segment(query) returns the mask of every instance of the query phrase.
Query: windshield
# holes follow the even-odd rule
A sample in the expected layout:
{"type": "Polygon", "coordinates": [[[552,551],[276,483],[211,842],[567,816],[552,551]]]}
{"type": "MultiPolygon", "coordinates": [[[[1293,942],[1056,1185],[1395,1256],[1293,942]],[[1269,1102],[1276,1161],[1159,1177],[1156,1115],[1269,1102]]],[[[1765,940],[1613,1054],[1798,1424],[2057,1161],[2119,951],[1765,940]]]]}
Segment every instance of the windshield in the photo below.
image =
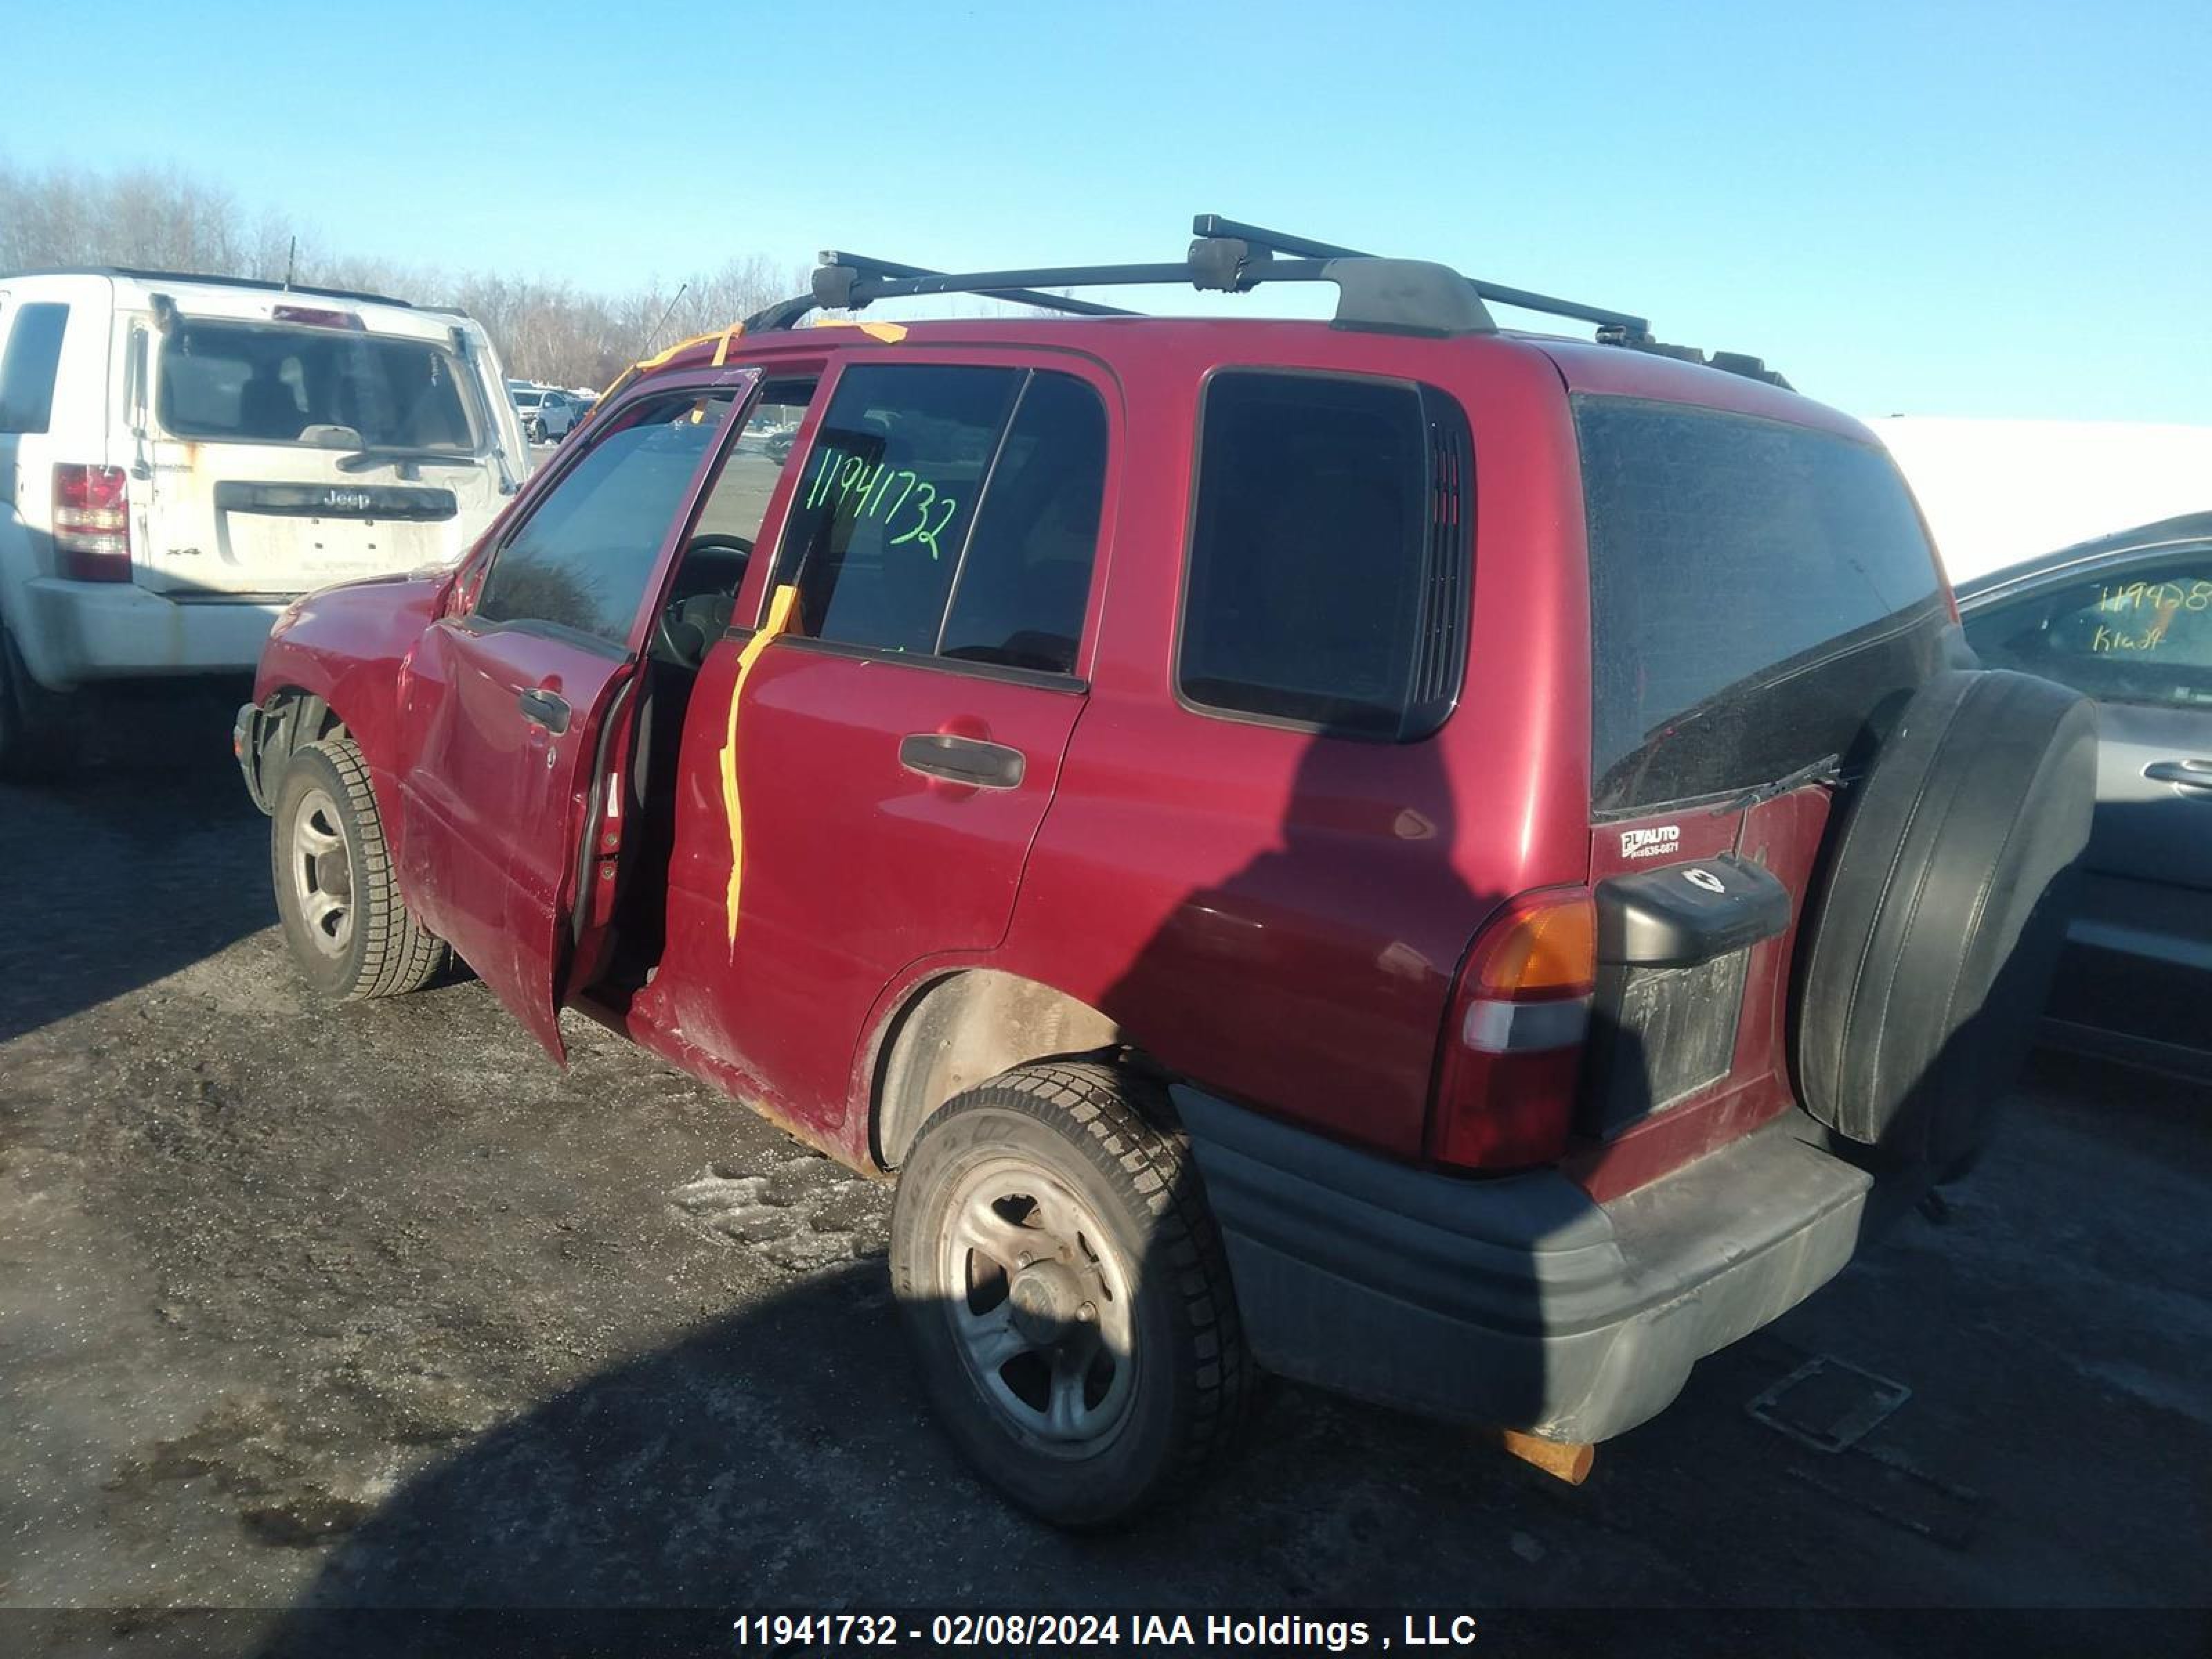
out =
{"type": "Polygon", "coordinates": [[[181,319],[163,337],[157,411],[163,428],[174,436],[205,441],[345,447],[353,434],[362,446],[474,453],[477,433],[461,385],[464,370],[453,352],[428,342],[338,329],[306,328],[212,319],[181,319]]]}
{"type": "Polygon", "coordinates": [[[517,409],[529,409],[539,407],[544,398],[544,393],[533,391],[515,392],[511,394],[517,409]]]}

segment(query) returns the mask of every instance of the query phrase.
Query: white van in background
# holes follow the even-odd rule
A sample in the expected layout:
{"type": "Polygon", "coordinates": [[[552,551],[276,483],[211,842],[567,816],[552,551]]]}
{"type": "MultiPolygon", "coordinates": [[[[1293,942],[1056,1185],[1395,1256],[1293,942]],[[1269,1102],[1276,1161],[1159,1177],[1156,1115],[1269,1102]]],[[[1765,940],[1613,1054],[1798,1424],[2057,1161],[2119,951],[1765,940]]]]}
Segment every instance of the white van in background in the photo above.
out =
{"type": "Polygon", "coordinates": [[[502,508],[529,469],[523,436],[489,338],[466,314],[374,295],[236,280],[108,269],[0,276],[0,774],[17,768],[54,734],[59,695],[93,683],[149,676],[252,671],[276,615],[292,598],[336,581],[449,562],[465,550],[502,508]]]}

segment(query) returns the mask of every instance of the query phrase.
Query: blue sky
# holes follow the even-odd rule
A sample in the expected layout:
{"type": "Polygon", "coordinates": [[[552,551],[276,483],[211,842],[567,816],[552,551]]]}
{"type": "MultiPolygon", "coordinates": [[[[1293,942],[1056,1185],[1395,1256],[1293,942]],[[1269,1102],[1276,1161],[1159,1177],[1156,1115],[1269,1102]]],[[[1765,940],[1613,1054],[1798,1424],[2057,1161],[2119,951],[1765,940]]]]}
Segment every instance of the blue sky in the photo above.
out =
{"type": "Polygon", "coordinates": [[[331,247],[448,269],[489,268],[617,288],[759,252],[799,266],[825,245],[955,268],[1179,257],[1194,210],[1218,212],[1650,315],[1661,337],[1763,354],[1809,393],[1863,415],[1892,412],[2212,422],[2212,5],[2196,0],[2110,4],[1433,4],[976,3],[456,4],[135,6],[0,0],[8,58],[0,155],[27,166],[172,164],[294,217],[331,247]]]}

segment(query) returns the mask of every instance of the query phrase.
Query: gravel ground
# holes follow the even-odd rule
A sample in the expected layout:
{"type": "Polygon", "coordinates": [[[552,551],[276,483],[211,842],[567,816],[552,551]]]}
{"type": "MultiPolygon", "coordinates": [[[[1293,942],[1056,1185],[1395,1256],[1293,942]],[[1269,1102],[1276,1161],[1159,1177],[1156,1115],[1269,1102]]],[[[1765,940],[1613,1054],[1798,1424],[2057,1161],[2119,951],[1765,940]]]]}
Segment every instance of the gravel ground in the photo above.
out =
{"type": "MultiPolygon", "coordinates": [[[[323,1610],[365,1605],[854,1604],[1822,1607],[1808,1650],[1920,1650],[1863,1608],[1992,1606],[2054,1609],[2203,1603],[2212,1553],[2212,1285],[2205,1273],[2212,1100],[2125,1073],[2042,1065],[2021,1092],[2007,1133],[1942,1224],[1916,1216],[1810,1304],[1700,1368],[1671,1413],[1601,1449],[1589,1484],[1565,1488],[1458,1432],[1279,1386],[1244,1457],[1184,1509],[1120,1537],[1073,1540],[1033,1525],[973,1486],[931,1425],[895,1337],[882,1260],[889,1196],[583,1023],[563,1074],[472,981],[330,1012],[307,1004],[271,924],[264,823],[243,798],[212,703],[158,739],[52,787],[0,789],[0,1607],[268,1609],[194,1632],[157,1616],[0,1626],[0,1646],[63,1651],[247,1650],[323,1610]],[[1846,1365],[1909,1388],[1911,1396],[1847,1451],[1815,1450],[1746,1409],[1760,1394],[1824,1358],[1802,1390],[1867,1391],[1846,1365]]],[[[2092,1637],[2056,1613],[2033,1627],[2092,1637]]]]}

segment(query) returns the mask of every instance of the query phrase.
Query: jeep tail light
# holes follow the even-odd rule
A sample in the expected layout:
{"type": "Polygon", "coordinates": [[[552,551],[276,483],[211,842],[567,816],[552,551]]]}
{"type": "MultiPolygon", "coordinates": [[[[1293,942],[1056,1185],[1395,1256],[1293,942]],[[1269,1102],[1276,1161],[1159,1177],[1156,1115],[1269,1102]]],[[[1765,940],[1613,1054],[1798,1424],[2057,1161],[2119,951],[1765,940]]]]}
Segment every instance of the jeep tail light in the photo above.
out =
{"type": "Polygon", "coordinates": [[[1456,981],[1442,1045],[1430,1131],[1430,1157],[1440,1163],[1468,1169],[1502,1170],[1551,1163],[1563,1155],[1571,1127],[1595,975],[1595,905],[1588,889],[1575,887],[1535,890],[1515,899],[1479,933],[1456,981]]]}
{"type": "Polygon", "coordinates": [[[57,464],[54,469],[52,536],[59,557],[60,574],[71,580],[129,581],[131,577],[126,475],[120,467],[57,464]]]}

